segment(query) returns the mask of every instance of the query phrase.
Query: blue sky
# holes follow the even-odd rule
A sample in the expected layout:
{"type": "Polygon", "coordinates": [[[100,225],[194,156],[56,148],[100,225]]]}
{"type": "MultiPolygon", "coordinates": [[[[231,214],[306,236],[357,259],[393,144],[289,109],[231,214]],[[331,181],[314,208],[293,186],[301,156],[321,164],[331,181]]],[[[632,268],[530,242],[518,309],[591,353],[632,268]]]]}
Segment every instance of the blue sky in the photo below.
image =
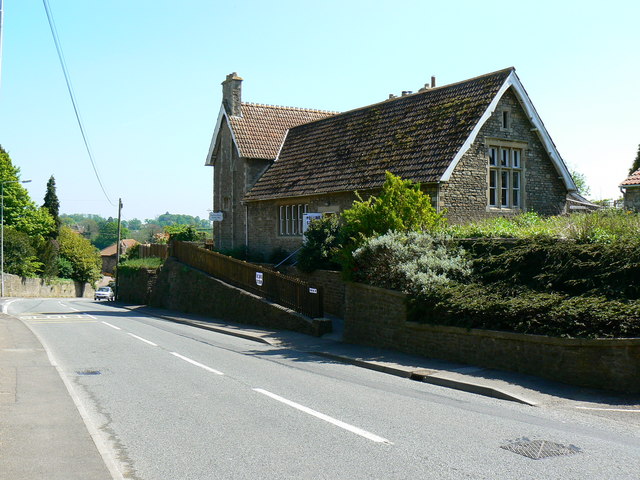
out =
{"type": "Polygon", "coordinates": [[[167,211],[206,217],[211,206],[212,169],[204,165],[221,99],[221,82],[230,71],[243,76],[243,101],[343,111],[373,103],[405,90],[416,91],[434,75],[441,86],[513,65],[566,163],[586,175],[593,198],[619,197],[618,184],[624,179],[640,145],[640,36],[637,29],[640,7],[637,1],[590,2],[406,1],[185,1],[143,0],[129,1],[49,0],[87,134],[104,186],[113,204],[108,203],[97,182],[80,136],[41,0],[4,0],[3,54],[0,93],[0,142],[20,169],[33,199],[41,204],[49,176],[55,175],[62,212],[117,216],[117,197],[123,198],[123,218],[152,218],[167,211]]]}

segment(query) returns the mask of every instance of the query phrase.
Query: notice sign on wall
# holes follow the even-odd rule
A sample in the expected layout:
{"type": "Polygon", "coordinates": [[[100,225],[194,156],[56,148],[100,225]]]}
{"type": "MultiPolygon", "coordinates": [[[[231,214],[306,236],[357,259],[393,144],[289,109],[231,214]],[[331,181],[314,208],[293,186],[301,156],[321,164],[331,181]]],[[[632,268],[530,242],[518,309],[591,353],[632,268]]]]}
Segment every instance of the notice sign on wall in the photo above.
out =
{"type": "Polygon", "coordinates": [[[262,286],[263,284],[263,273],[261,272],[256,272],[256,285],[258,286],[262,286]]]}

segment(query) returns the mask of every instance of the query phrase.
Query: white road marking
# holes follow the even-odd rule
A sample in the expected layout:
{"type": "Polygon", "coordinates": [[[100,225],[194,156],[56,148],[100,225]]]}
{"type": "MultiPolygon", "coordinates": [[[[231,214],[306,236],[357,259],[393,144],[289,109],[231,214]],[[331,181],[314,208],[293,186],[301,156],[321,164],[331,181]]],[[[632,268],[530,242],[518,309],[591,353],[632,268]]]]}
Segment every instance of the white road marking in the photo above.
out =
{"type": "Polygon", "coordinates": [[[73,307],[67,305],[61,301],[59,301],[58,304],[63,307],[66,308],[68,308],[73,311],[79,311],[79,310],[73,307]]]}
{"type": "Polygon", "coordinates": [[[201,368],[215,374],[220,375],[225,375],[221,372],[212,368],[202,364],[187,357],[183,356],[176,352],[169,352],[173,355],[185,361],[201,368]]]}
{"type": "Polygon", "coordinates": [[[89,314],[86,313],[82,314],[92,319],[97,320],[97,318],[89,314]]]}
{"type": "Polygon", "coordinates": [[[636,413],[640,413],[640,410],[628,409],[610,408],[590,407],[586,407],[578,406],[574,408],[586,410],[602,411],[623,412],[636,413]]]}
{"type": "Polygon", "coordinates": [[[10,304],[18,300],[19,299],[13,299],[7,301],[2,304],[2,313],[4,314],[8,314],[8,308],[10,304]]]}
{"type": "Polygon", "coordinates": [[[378,443],[383,443],[391,445],[394,444],[386,439],[359,428],[336,419],[284,398],[265,390],[257,388],[254,388],[253,390],[301,411],[330,423],[341,428],[378,443]]]}
{"type": "Polygon", "coordinates": [[[158,345],[150,341],[136,335],[132,333],[129,333],[127,334],[135,338],[152,346],[156,346],[157,347],[158,345]]]}
{"type": "Polygon", "coordinates": [[[104,321],[100,322],[112,328],[117,330],[121,330],[121,328],[104,321]]]}
{"type": "Polygon", "coordinates": [[[43,338],[41,338],[37,331],[33,330],[30,325],[25,324],[38,339],[47,354],[50,364],[55,367],[57,371],[72,399],[86,426],[88,431],[94,442],[105,464],[111,475],[113,480],[124,480],[124,476],[121,472],[125,470],[124,466],[117,458],[111,445],[110,439],[93,423],[78,394],[75,390],[71,382],[58,364],[43,338]]]}

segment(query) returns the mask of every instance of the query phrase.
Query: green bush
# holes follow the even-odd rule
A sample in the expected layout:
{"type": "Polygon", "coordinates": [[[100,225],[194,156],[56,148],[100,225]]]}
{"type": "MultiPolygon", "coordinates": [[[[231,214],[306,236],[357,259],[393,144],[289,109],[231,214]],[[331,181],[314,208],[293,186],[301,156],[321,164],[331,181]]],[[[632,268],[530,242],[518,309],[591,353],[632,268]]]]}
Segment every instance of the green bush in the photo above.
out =
{"type": "Polygon", "coordinates": [[[564,337],[609,338],[640,337],[640,301],[635,300],[629,301],[610,300],[602,296],[570,296],[555,292],[544,293],[526,289],[506,291],[496,286],[488,286],[475,283],[468,284],[451,283],[437,286],[422,296],[411,298],[409,302],[409,319],[418,322],[474,328],[564,337]]]}
{"type": "Polygon", "coordinates": [[[4,271],[8,273],[24,277],[36,277],[41,270],[43,265],[38,261],[36,249],[33,247],[31,239],[28,234],[16,230],[14,227],[4,226],[4,271]]]}
{"type": "Polygon", "coordinates": [[[602,209],[597,211],[560,216],[542,217],[532,212],[525,213],[512,217],[497,217],[463,225],[456,225],[448,227],[448,234],[458,238],[518,238],[522,239],[543,238],[549,238],[571,240],[581,243],[588,243],[605,244],[620,240],[632,240],[640,237],[640,215],[627,211],[615,209],[602,209]]]}
{"type": "Polygon", "coordinates": [[[465,246],[471,254],[473,270],[480,282],[487,284],[496,283],[506,288],[523,286],[540,291],[555,291],[573,295],[604,295],[612,298],[631,299],[640,299],[640,238],[605,243],[581,243],[570,240],[563,241],[546,239],[530,240],[520,240],[510,243],[487,240],[479,240],[475,242],[465,242],[465,246]]]}
{"type": "Polygon", "coordinates": [[[446,284],[453,280],[464,280],[469,278],[471,270],[464,251],[452,243],[449,238],[441,235],[435,236],[426,233],[412,232],[391,232],[384,235],[369,239],[353,253],[354,269],[352,277],[355,281],[371,284],[376,286],[398,290],[417,296],[424,294],[438,285],[446,284]]]}
{"type": "Polygon", "coordinates": [[[311,222],[305,234],[305,241],[297,255],[297,267],[304,272],[311,272],[317,269],[334,270],[340,270],[340,266],[334,259],[340,247],[340,221],[338,216],[332,215],[311,222]]]}
{"type": "Polygon", "coordinates": [[[123,262],[117,267],[118,271],[118,275],[129,276],[134,274],[140,270],[153,270],[157,269],[163,265],[164,259],[157,257],[145,257],[147,258],[130,259],[123,262]]]}

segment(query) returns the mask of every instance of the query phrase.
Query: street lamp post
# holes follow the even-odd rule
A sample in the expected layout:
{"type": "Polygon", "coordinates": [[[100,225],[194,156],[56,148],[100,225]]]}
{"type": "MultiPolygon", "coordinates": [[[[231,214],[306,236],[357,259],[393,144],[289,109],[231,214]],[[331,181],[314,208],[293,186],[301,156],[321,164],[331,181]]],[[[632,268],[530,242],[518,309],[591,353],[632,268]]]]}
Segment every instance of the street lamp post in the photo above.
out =
{"type": "Polygon", "coordinates": [[[7,183],[28,183],[32,180],[7,180],[0,182],[0,275],[1,279],[0,284],[0,297],[4,297],[4,185],[7,183]]]}

